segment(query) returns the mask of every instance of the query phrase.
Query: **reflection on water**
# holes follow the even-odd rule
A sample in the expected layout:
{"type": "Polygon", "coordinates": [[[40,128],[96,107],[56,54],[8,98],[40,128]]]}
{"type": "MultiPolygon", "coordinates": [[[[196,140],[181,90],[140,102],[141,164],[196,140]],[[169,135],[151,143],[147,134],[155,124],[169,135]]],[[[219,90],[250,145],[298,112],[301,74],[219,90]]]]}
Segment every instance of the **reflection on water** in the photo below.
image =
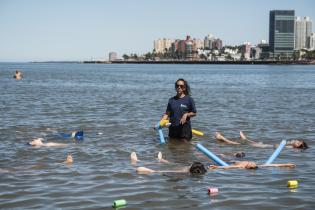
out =
{"type": "Polygon", "coordinates": [[[206,209],[212,208],[233,209],[272,209],[276,207],[290,209],[314,209],[315,203],[312,198],[314,178],[313,165],[314,153],[312,147],[314,136],[315,71],[313,66],[197,65],[99,65],[77,64],[2,64],[0,66],[0,88],[1,92],[0,107],[0,209],[20,208],[27,209],[41,208],[84,209],[112,209],[113,200],[123,199],[127,201],[126,209],[181,209],[185,208],[206,209]],[[239,131],[243,129],[250,138],[272,144],[278,143],[283,139],[301,138],[306,140],[310,146],[309,150],[301,151],[285,149],[276,160],[277,163],[294,163],[298,166],[294,169],[266,168],[254,170],[210,170],[203,176],[191,176],[187,174],[163,174],[137,175],[134,168],[144,165],[154,169],[172,169],[190,165],[195,160],[208,164],[209,160],[191,145],[178,142],[172,142],[160,146],[157,134],[152,128],[165,110],[168,99],[175,94],[174,83],[180,76],[188,80],[197,106],[198,116],[192,120],[193,127],[205,133],[205,137],[196,137],[194,142],[199,142],[216,154],[224,154],[227,162],[235,160],[231,154],[237,151],[244,151],[246,155],[245,159],[264,163],[274,150],[270,148],[263,149],[253,148],[245,144],[234,146],[219,144],[214,138],[214,131],[222,131],[226,137],[238,139],[239,131]],[[66,143],[67,147],[56,148],[52,147],[33,148],[25,144],[35,138],[43,138],[48,142],[66,143]],[[84,142],[58,138],[58,133],[67,133],[82,129],[85,133],[84,142]],[[19,81],[11,79],[16,68],[22,69],[25,77],[19,81]],[[130,155],[131,151],[136,151],[140,160],[135,166],[130,164],[130,155]],[[287,188],[287,180],[299,180],[299,188],[293,189],[287,188]],[[158,163],[156,159],[159,150],[171,164],[158,163]],[[219,194],[210,197],[206,191],[210,187],[219,188],[219,194]],[[63,163],[69,153],[73,156],[73,163],[69,165],[63,163]]]}

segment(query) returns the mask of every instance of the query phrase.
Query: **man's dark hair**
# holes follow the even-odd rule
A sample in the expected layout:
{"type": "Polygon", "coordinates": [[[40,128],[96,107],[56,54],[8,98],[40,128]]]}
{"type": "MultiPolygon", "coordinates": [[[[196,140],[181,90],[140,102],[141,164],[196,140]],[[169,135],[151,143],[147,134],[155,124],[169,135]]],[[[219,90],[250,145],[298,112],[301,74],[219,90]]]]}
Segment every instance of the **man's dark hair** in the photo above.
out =
{"type": "Polygon", "coordinates": [[[194,162],[191,166],[189,170],[190,173],[193,174],[205,174],[207,170],[206,169],[202,163],[198,162],[194,162]]]}

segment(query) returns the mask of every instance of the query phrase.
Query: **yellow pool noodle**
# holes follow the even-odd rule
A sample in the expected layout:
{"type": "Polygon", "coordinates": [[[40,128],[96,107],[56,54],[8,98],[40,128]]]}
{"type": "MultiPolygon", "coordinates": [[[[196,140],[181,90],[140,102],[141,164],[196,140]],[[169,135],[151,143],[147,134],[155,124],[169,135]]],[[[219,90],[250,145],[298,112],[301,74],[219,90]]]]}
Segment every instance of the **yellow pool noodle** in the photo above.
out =
{"type": "Polygon", "coordinates": [[[163,127],[170,123],[169,120],[161,120],[160,122],[160,126],[163,127]]]}
{"type": "Polygon", "coordinates": [[[199,136],[203,136],[205,134],[203,132],[193,129],[192,128],[192,133],[195,135],[199,136]]]}

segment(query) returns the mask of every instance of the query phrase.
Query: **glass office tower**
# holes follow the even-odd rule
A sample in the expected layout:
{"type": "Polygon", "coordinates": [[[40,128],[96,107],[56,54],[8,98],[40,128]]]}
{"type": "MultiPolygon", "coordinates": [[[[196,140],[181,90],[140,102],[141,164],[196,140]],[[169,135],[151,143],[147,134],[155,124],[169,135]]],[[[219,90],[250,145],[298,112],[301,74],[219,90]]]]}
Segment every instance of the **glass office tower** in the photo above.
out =
{"type": "Polygon", "coordinates": [[[293,10],[272,10],[271,12],[270,10],[269,29],[269,35],[270,53],[270,57],[277,58],[290,58],[293,56],[294,48],[294,33],[295,15],[295,11],[293,10]]]}

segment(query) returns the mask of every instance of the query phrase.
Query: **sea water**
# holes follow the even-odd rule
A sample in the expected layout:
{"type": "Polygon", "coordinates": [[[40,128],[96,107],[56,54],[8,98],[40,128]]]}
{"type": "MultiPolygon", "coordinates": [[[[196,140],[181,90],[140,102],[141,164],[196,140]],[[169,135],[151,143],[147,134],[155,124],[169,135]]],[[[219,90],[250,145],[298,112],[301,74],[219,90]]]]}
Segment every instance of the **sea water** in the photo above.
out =
{"type": "MultiPolygon", "coordinates": [[[[315,176],[314,171],[315,67],[310,65],[159,65],[53,63],[0,63],[0,209],[110,209],[115,200],[123,199],[127,201],[126,209],[307,209],[314,209],[315,203],[313,199],[315,176]],[[228,139],[239,140],[239,130],[244,131],[248,138],[270,144],[278,144],[282,139],[305,139],[310,148],[304,151],[284,149],[274,163],[295,163],[297,168],[265,168],[254,170],[212,170],[201,176],[192,176],[188,174],[160,174],[138,175],[134,169],[138,166],[145,166],[156,170],[182,168],[197,160],[209,165],[210,160],[191,145],[174,142],[160,145],[158,134],[152,129],[165,111],[168,99],[176,94],[174,84],[178,78],[184,78],[189,82],[197,109],[197,116],[192,119],[192,127],[205,133],[205,137],[195,137],[193,142],[199,142],[215,154],[225,154],[224,161],[229,162],[237,160],[231,154],[242,150],[246,155],[244,159],[264,163],[273,152],[273,148],[260,149],[251,147],[246,144],[236,145],[224,145],[215,140],[214,133],[220,130],[228,139]],[[67,147],[56,148],[46,147],[34,148],[26,144],[34,138],[44,138],[45,142],[66,143],[67,147]],[[58,133],[70,133],[77,130],[84,130],[84,141],[77,141],[58,137],[58,133]],[[130,154],[135,150],[140,160],[135,166],[130,163],[130,154]],[[299,187],[293,190],[287,187],[287,180],[299,180],[299,187]],[[25,77],[18,82],[12,78],[16,69],[20,69],[25,77]],[[158,163],[156,159],[159,150],[171,164],[158,163]],[[219,193],[215,195],[208,195],[207,191],[209,187],[218,188],[219,193]],[[74,160],[72,165],[62,163],[70,153],[74,160]]],[[[163,133],[167,137],[167,129],[163,133]]]]}

